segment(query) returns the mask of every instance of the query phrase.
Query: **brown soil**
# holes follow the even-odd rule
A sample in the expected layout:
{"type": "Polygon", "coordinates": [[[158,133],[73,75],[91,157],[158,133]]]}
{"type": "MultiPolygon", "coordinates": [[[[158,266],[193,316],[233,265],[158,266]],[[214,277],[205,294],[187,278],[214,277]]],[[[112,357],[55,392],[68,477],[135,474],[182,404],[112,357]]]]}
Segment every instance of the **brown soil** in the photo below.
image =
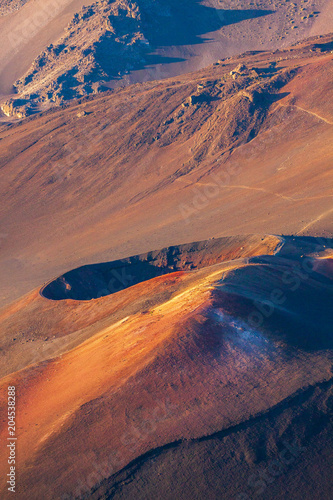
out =
{"type": "MultiPolygon", "coordinates": [[[[267,419],[274,421],[281,434],[275,444],[280,447],[286,439],[293,439],[298,428],[297,442],[301,443],[329,431],[330,391],[332,376],[332,312],[329,306],[332,300],[332,241],[313,238],[262,239],[254,236],[193,245],[199,259],[201,250],[206,245],[210,256],[204,267],[157,277],[93,301],[62,300],[54,301],[32,294],[26,303],[19,302],[5,311],[7,327],[21,324],[22,338],[13,339],[10,348],[25,350],[26,332],[38,318],[48,318],[40,323],[43,332],[33,334],[32,341],[51,333],[53,338],[43,342],[44,348],[68,327],[73,335],[43,352],[35,346],[36,357],[21,366],[21,370],[4,377],[1,383],[5,393],[8,384],[19,387],[18,425],[20,485],[19,498],[31,499],[41,496],[46,499],[85,495],[106,498],[115,491],[122,495],[133,469],[123,469],[135,459],[145,475],[146,468],[166,464],[162,479],[154,469],[151,486],[137,483],[141,497],[153,495],[154,489],[181,461],[182,452],[190,461],[197,460],[199,449],[192,455],[192,449],[205,446],[205,454],[219,436],[237,440],[233,450],[243,449],[245,454],[237,457],[239,467],[255,467],[262,448],[254,436],[245,437],[255,423],[261,429],[267,419]],[[249,257],[221,263],[221,252],[224,247],[228,256],[233,245],[236,256],[240,244],[249,257]],[[152,465],[149,450],[160,461],[152,465]],[[174,451],[172,461],[168,464],[170,445],[174,451]],[[190,444],[186,452],[181,445],[185,439],[190,444]],[[119,481],[118,472],[122,468],[125,479],[119,481]],[[85,325],[85,339],[82,334],[80,322],[85,325]],[[312,411],[315,421],[308,418],[312,411]]],[[[274,438],[266,429],[268,443],[261,461],[266,464],[274,452],[274,438]]],[[[195,481],[194,486],[201,496],[208,490],[206,482],[195,481]]],[[[219,479],[211,491],[212,498],[217,498],[222,485],[219,479]]],[[[211,470],[210,460],[205,455],[200,467],[211,470]]],[[[227,498],[235,490],[235,486],[224,486],[227,498]]],[[[217,455],[221,467],[226,460],[220,449],[217,455]]],[[[184,247],[173,254],[176,265],[184,247]]],[[[135,466],[134,473],[142,476],[135,466]]],[[[300,484],[303,494],[308,491],[300,484]]]]}
{"type": "Polygon", "coordinates": [[[0,286],[2,303],[7,303],[56,276],[76,267],[95,262],[110,261],[167,246],[226,235],[257,233],[331,235],[332,231],[332,189],[330,161],[332,153],[332,56],[330,52],[331,36],[310,41],[283,52],[246,55],[175,80],[142,84],[56,110],[15,124],[3,125],[0,130],[2,181],[0,286]],[[234,77],[229,73],[241,63],[249,68],[234,77]]]}
{"type": "MultiPolygon", "coordinates": [[[[0,75],[0,90],[4,95],[12,93],[14,83],[21,99],[29,96],[30,103],[48,105],[79,96],[99,92],[108,86],[126,85],[130,83],[165,78],[200,69],[217,60],[249,50],[276,50],[309,36],[327,33],[333,30],[332,0],[314,0],[276,3],[271,0],[254,1],[250,5],[238,0],[208,1],[187,0],[180,3],[175,0],[151,2],[147,0],[125,1],[60,0],[44,2],[29,0],[20,11],[7,16],[1,28],[0,75]]],[[[27,106],[28,113],[34,111],[27,106]]]]}
{"type": "MultiPolygon", "coordinates": [[[[265,498],[329,499],[332,488],[331,466],[332,364],[332,212],[332,35],[310,39],[283,51],[244,54],[188,75],[159,82],[149,82],[84,99],[17,122],[3,121],[0,128],[1,182],[0,282],[3,307],[0,311],[1,411],[1,444],[7,441],[7,386],[18,387],[18,500],[96,498],[138,499],[247,498],[263,494],[265,498]]],[[[2,479],[7,471],[6,453],[0,452],[2,479]]],[[[2,499],[8,497],[4,481],[2,499]]]]}

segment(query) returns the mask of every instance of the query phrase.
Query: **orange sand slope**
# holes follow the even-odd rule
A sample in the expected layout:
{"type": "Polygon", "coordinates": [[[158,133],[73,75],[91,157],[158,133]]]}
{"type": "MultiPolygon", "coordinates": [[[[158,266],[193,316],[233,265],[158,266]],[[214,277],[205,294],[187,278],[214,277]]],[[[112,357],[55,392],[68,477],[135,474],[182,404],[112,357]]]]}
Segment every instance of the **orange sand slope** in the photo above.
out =
{"type": "Polygon", "coordinates": [[[74,268],[93,262],[109,261],[171,245],[227,235],[255,233],[332,235],[332,171],[331,166],[333,121],[332,70],[332,35],[308,41],[283,51],[246,54],[198,72],[175,79],[136,85],[15,123],[0,126],[1,187],[0,236],[0,298],[3,304],[10,303],[51,278],[74,268]]]}
{"type": "MultiPolygon", "coordinates": [[[[318,498],[330,498],[332,367],[332,214],[332,34],[277,52],[248,53],[176,79],[137,85],[61,107],[26,120],[4,123],[0,129],[1,174],[0,293],[4,307],[0,310],[1,416],[6,414],[6,386],[16,384],[18,393],[18,498],[155,498],[163,500],[197,498],[251,497],[260,480],[266,498],[318,498]],[[285,440],[303,451],[274,481],[257,477],[286,447],[285,440]],[[262,236],[296,234],[304,236],[262,236]]],[[[1,421],[1,443],[6,442],[7,422],[1,421]]],[[[1,472],[7,471],[6,453],[1,453],[1,472]]]]}
{"type": "MultiPolygon", "coordinates": [[[[1,382],[4,394],[8,384],[17,386],[19,392],[18,421],[20,487],[17,498],[74,498],[85,494],[89,495],[100,486],[103,499],[107,488],[107,480],[133,460],[150,450],[183,440],[194,440],[235,426],[267,411],[307,388],[331,380],[332,354],[332,240],[309,238],[251,237],[207,241],[197,244],[181,246],[141,256],[140,262],[154,262],[164,274],[146,281],[134,258],[123,261],[127,274],[139,272],[140,282],[132,286],[124,283],[123,289],[93,300],[79,301],[66,298],[66,286],[64,298],[51,300],[35,293],[2,312],[8,332],[20,325],[23,332],[31,332],[30,339],[37,342],[47,334],[53,337],[43,344],[52,343],[56,336],[64,341],[54,345],[49,352],[35,350],[36,358],[25,368],[4,377],[1,382]]],[[[13,342],[16,356],[25,349],[23,336],[13,342]]],[[[80,279],[94,286],[91,268],[86,268],[80,279]]],[[[75,285],[75,274],[66,277],[66,285],[75,285]]],[[[2,443],[7,428],[4,420],[1,437],[2,443]]],[[[28,363],[23,354],[20,361],[23,367],[28,363]]],[[[0,405],[5,406],[4,395],[0,405]]]]}

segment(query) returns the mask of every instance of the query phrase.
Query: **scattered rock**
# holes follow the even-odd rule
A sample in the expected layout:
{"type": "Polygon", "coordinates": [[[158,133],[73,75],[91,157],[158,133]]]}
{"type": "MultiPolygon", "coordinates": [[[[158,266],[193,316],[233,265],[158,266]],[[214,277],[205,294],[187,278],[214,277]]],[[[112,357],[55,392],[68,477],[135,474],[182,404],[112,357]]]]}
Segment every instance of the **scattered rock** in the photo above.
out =
{"type": "Polygon", "coordinates": [[[8,117],[12,117],[20,119],[24,118],[30,114],[31,114],[32,110],[28,100],[24,99],[9,99],[1,105],[1,111],[8,117]]]}
{"type": "Polygon", "coordinates": [[[241,63],[229,73],[235,79],[236,79],[238,75],[248,74],[248,70],[247,66],[241,63]]]}
{"type": "Polygon", "coordinates": [[[1,0],[0,3],[0,16],[5,16],[19,10],[28,0],[1,0]]]}

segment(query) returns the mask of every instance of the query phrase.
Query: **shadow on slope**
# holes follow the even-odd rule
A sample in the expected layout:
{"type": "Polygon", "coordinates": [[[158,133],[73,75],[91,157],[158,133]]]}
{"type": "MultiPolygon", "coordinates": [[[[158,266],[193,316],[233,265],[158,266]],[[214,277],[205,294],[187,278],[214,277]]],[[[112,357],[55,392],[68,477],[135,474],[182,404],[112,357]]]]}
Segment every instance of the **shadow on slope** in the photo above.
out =
{"type": "Polygon", "coordinates": [[[181,2],[177,0],[166,2],[165,6],[162,10],[161,5],[156,5],[144,10],[144,14],[141,19],[147,27],[150,42],[154,47],[163,46],[190,45],[203,43],[205,39],[201,38],[204,34],[216,31],[227,25],[238,23],[242,21],[272,14],[274,10],[260,10],[256,9],[240,10],[231,10],[217,9],[203,5],[200,0],[189,0],[181,2]]]}
{"type": "Polygon", "coordinates": [[[186,49],[175,56],[169,53],[165,54],[162,47],[171,46],[186,46],[205,43],[204,33],[215,32],[226,25],[270,14],[271,10],[237,10],[227,11],[202,5],[198,0],[187,0],[183,2],[160,0],[153,2],[142,0],[135,3],[117,0],[93,4],[75,15],[64,36],[57,42],[48,46],[34,61],[28,72],[15,82],[15,88],[18,95],[30,95],[30,99],[39,102],[54,102],[58,104],[74,98],[96,93],[106,89],[106,82],[115,81],[131,71],[144,69],[148,67],[186,61],[188,54],[186,49]]]}
{"type": "Polygon", "coordinates": [[[224,26],[238,23],[245,20],[268,15],[274,12],[270,10],[228,10],[216,9],[202,5],[198,0],[188,0],[184,2],[175,1],[165,2],[157,2],[147,7],[144,2],[139,4],[141,19],[131,18],[120,8],[117,16],[113,15],[109,16],[109,21],[114,27],[118,37],[116,42],[112,33],[106,34],[95,46],[95,59],[99,66],[110,79],[119,78],[118,73],[127,70],[141,70],[151,65],[167,64],[184,61],[187,59],[168,57],[153,52],[159,48],[171,46],[185,46],[205,43],[208,39],[202,37],[206,34],[217,31],[224,26]],[[136,56],[137,45],[130,44],[126,53],[126,58],[121,62],[119,58],[119,37],[126,43],[130,33],[142,31],[147,41],[147,45],[141,43],[142,59],[136,56]],[[121,68],[118,64],[124,64],[121,68]]]}
{"type": "Polygon", "coordinates": [[[179,440],[151,450],[134,460],[120,471],[104,480],[89,492],[89,498],[96,499],[104,498],[122,500],[130,498],[154,498],[162,500],[197,498],[234,498],[240,500],[246,500],[257,497],[257,492],[262,491],[267,499],[276,499],[287,492],[292,492],[287,498],[301,498],[297,494],[301,488],[304,499],[313,499],[313,494],[309,482],[316,484],[325,498],[329,498],[329,492],[332,487],[331,460],[326,461],[322,449],[329,450],[332,445],[332,380],[320,384],[295,394],[273,407],[267,412],[227,429],[197,439],[187,440],[179,440]],[[305,472],[312,479],[304,485],[303,476],[305,472]],[[317,448],[318,441],[321,447],[317,448]]]}
{"type": "Polygon", "coordinates": [[[255,330],[263,331],[266,337],[282,341],[286,345],[307,350],[333,349],[333,262],[331,255],[326,259],[324,254],[318,258],[316,254],[328,248],[333,249],[333,240],[321,240],[322,246],[319,247],[317,238],[287,238],[286,243],[276,255],[270,256],[255,257],[249,260],[250,265],[245,268],[233,270],[214,292],[214,302],[217,309],[222,307],[223,313],[229,314],[248,325],[255,330]]]}
{"type": "Polygon", "coordinates": [[[49,299],[56,300],[72,299],[77,300],[89,300],[112,294],[141,282],[143,282],[155,277],[177,271],[187,271],[212,265],[220,262],[261,253],[268,253],[277,247],[280,241],[277,237],[241,236],[237,237],[214,239],[171,247],[111,262],[88,265],[72,270],[46,285],[41,291],[42,296],[49,299]]]}

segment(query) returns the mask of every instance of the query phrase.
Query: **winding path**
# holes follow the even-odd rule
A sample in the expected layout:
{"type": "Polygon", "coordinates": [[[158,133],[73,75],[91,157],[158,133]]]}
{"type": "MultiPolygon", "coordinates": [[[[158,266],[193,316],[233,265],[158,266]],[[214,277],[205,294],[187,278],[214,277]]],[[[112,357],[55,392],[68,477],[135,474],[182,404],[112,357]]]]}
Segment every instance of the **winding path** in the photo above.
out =
{"type": "Polygon", "coordinates": [[[333,208],[332,208],[327,211],[326,211],[308,223],[301,229],[297,232],[297,236],[298,235],[313,225],[317,222],[324,218],[328,215],[333,212],[333,208]]]}
{"type": "Polygon", "coordinates": [[[333,122],[321,116],[316,113],[303,108],[297,105],[288,104],[278,103],[278,106],[285,107],[290,107],[294,108],[299,109],[299,110],[311,115],[322,121],[323,121],[328,124],[333,125],[333,122]]]}

